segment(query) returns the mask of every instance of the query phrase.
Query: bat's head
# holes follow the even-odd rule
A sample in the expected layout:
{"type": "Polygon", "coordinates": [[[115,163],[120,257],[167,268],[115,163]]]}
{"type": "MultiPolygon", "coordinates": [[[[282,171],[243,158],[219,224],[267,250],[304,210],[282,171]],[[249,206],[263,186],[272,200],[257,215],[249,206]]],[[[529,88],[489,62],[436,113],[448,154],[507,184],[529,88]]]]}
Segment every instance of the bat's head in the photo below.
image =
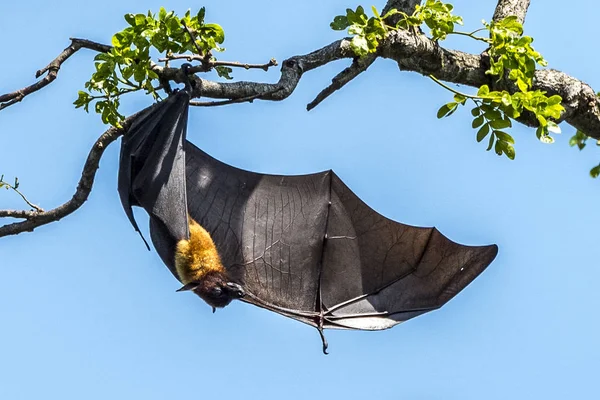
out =
{"type": "Polygon", "coordinates": [[[232,300],[244,297],[245,293],[244,289],[238,284],[229,281],[228,277],[224,273],[215,271],[207,274],[199,281],[188,283],[177,291],[186,291],[191,290],[200,297],[207,303],[214,308],[221,308],[227,306],[232,300]]]}

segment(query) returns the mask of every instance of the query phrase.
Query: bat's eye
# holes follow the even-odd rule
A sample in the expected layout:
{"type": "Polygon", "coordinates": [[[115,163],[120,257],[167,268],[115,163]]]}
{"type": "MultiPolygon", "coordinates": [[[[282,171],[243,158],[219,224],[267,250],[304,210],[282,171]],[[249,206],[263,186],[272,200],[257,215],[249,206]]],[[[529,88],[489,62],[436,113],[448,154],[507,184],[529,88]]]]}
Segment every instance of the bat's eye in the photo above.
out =
{"type": "Polygon", "coordinates": [[[222,289],[220,287],[216,286],[215,287],[211,289],[211,295],[215,297],[220,297],[223,293],[222,289]]]}

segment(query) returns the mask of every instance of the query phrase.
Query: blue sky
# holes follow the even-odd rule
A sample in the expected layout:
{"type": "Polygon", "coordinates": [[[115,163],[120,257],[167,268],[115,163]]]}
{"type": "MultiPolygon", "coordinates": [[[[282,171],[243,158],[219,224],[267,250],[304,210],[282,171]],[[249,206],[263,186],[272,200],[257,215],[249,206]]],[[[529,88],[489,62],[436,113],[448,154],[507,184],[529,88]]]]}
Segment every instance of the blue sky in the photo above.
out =
{"type": "MultiPolygon", "coordinates": [[[[382,332],[327,332],[331,354],[323,357],[317,332],[304,324],[237,302],[213,315],[209,307],[193,295],[174,292],[179,286],[154,252],[148,252],[123,213],[115,187],[119,145],[113,143],[104,156],[90,200],[72,216],[31,233],[0,239],[0,399],[143,399],[238,397],[263,399],[348,398],[466,399],[593,398],[598,394],[597,373],[600,363],[598,310],[600,306],[597,234],[600,216],[592,207],[600,197],[600,182],[588,177],[588,170],[600,160],[600,154],[592,144],[581,153],[566,144],[574,129],[566,125],[554,145],[539,144],[533,130],[517,125],[511,131],[516,140],[517,160],[496,157],[475,141],[467,108],[442,121],[435,119],[437,108],[451,97],[446,91],[415,73],[400,73],[392,61],[380,60],[364,74],[309,113],[304,107],[349,61],[340,61],[306,74],[292,97],[281,103],[262,102],[191,111],[188,138],[214,156],[235,166],[260,172],[298,174],[332,168],[364,200],[383,215],[408,224],[437,227],[454,241],[469,244],[499,244],[498,259],[462,293],[441,309],[382,332]]],[[[64,64],[57,82],[0,113],[0,174],[19,177],[22,189],[32,201],[49,210],[72,196],[90,146],[105,128],[97,116],[73,109],[72,102],[92,71],[92,52],[83,51],[64,64]]],[[[112,33],[124,27],[123,13],[156,10],[162,5],[181,13],[202,4],[179,1],[103,1],[101,6],[72,0],[53,3],[36,1],[4,3],[0,17],[1,93],[32,83],[34,74],[68,45],[71,35],[109,43],[112,33]]],[[[205,1],[208,21],[221,23],[226,33],[224,59],[261,63],[311,51],[341,37],[328,27],[332,17],[359,3],[337,0],[225,2],[205,1]]],[[[534,45],[553,66],[600,88],[596,65],[600,61],[594,42],[599,6],[590,0],[573,2],[571,9],[558,0],[534,1],[527,18],[526,33],[535,38],[534,45]]],[[[467,30],[479,28],[481,19],[490,20],[496,1],[455,0],[455,12],[465,18],[467,30]]],[[[280,75],[277,68],[270,71],[234,71],[237,79],[275,82],[280,75]]],[[[0,209],[24,207],[13,192],[0,192],[0,209]]],[[[128,114],[143,108],[150,100],[137,98],[124,104],[128,114]]],[[[447,44],[476,52],[482,49],[460,37],[447,44]]]]}

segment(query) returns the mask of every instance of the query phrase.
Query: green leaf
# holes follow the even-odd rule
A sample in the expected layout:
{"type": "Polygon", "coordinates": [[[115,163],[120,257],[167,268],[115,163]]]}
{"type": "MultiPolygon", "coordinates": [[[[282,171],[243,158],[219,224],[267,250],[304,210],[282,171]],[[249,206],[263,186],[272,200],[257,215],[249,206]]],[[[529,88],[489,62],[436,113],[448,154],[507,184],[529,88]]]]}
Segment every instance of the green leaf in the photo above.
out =
{"type": "Polygon", "coordinates": [[[454,101],[463,105],[464,105],[466,101],[466,97],[463,95],[459,94],[455,94],[454,97],[454,101]]]}
{"type": "Polygon", "coordinates": [[[477,96],[482,97],[487,96],[489,93],[489,89],[488,85],[482,85],[479,89],[477,93],[477,96]]]}
{"type": "Polygon", "coordinates": [[[575,135],[571,137],[569,141],[569,145],[572,147],[576,145],[578,146],[579,150],[581,150],[586,147],[586,142],[589,137],[586,134],[579,130],[577,130],[575,135]]]}
{"type": "Polygon", "coordinates": [[[477,142],[480,142],[489,134],[490,130],[489,124],[485,124],[478,130],[476,140],[477,138],[477,142]]]}
{"type": "Polygon", "coordinates": [[[484,122],[484,117],[481,115],[477,117],[472,121],[472,128],[475,128],[473,129],[480,127],[484,122]]]}
{"type": "Polygon", "coordinates": [[[145,26],[146,24],[146,16],[143,14],[136,14],[134,18],[134,25],[137,26],[145,26]]]}
{"type": "Polygon", "coordinates": [[[506,143],[506,144],[503,149],[504,153],[510,160],[514,160],[515,158],[515,150],[512,144],[504,142],[506,143]]]}
{"type": "Polygon", "coordinates": [[[334,18],[333,22],[331,22],[330,27],[334,30],[344,30],[350,25],[346,16],[339,15],[335,17],[334,18]]]}
{"type": "Polygon", "coordinates": [[[225,38],[224,30],[223,29],[220,25],[211,23],[210,24],[206,24],[204,25],[204,29],[213,31],[212,36],[216,42],[220,44],[224,42],[225,38]]]}
{"type": "Polygon", "coordinates": [[[559,126],[553,121],[548,120],[548,131],[552,133],[559,134],[561,133],[561,130],[559,126]]]}
{"type": "Polygon", "coordinates": [[[233,71],[233,69],[229,67],[223,66],[216,66],[215,69],[218,75],[219,76],[229,80],[234,78],[230,75],[233,71]]]}
{"type": "Polygon", "coordinates": [[[497,155],[500,156],[503,154],[504,146],[505,146],[504,143],[506,143],[499,140],[498,139],[495,143],[494,150],[497,155]]]}
{"type": "Polygon", "coordinates": [[[439,109],[437,113],[437,117],[438,119],[451,115],[454,111],[457,108],[458,104],[454,102],[451,102],[444,105],[439,109]]]}
{"type": "Polygon", "coordinates": [[[371,7],[371,8],[374,15],[377,19],[381,19],[381,17],[376,7],[374,6],[371,7]]]}
{"type": "Polygon", "coordinates": [[[125,13],[124,18],[128,24],[132,25],[130,26],[135,26],[135,18],[134,14],[126,14],[125,13]]]}
{"type": "Polygon", "coordinates": [[[500,120],[502,119],[502,113],[497,109],[492,107],[492,108],[487,109],[484,113],[485,118],[486,118],[491,121],[500,120]]]}
{"type": "Polygon", "coordinates": [[[164,21],[167,15],[167,12],[165,8],[164,7],[160,7],[159,12],[159,20],[164,21]]]}
{"type": "Polygon", "coordinates": [[[593,178],[598,178],[596,177],[600,176],[600,165],[598,165],[590,170],[590,176],[593,178]]]}
{"type": "Polygon", "coordinates": [[[513,144],[515,143],[513,137],[508,134],[502,131],[496,130],[494,132],[498,140],[506,142],[513,144]]]}
{"type": "Polygon", "coordinates": [[[490,151],[494,145],[494,142],[495,136],[493,132],[492,133],[490,136],[489,142],[486,151],[490,151]]]}
{"type": "Polygon", "coordinates": [[[206,12],[205,7],[201,7],[199,11],[198,12],[196,17],[199,24],[202,25],[204,24],[205,12],[206,12]]]}
{"type": "Polygon", "coordinates": [[[134,74],[133,74],[135,82],[141,83],[146,77],[146,69],[142,66],[140,65],[135,68],[134,69],[134,74]]]}
{"type": "Polygon", "coordinates": [[[546,134],[545,135],[541,135],[539,139],[542,143],[549,144],[551,144],[555,142],[554,138],[546,134]]]}
{"type": "Polygon", "coordinates": [[[478,128],[482,125],[483,125],[484,120],[483,115],[478,116],[480,117],[475,118],[471,124],[471,127],[474,129],[478,128]]]}
{"type": "Polygon", "coordinates": [[[508,128],[512,126],[510,119],[506,118],[502,119],[495,119],[490,122],[491,127],[495,129],[503,129],[508,128]]]}

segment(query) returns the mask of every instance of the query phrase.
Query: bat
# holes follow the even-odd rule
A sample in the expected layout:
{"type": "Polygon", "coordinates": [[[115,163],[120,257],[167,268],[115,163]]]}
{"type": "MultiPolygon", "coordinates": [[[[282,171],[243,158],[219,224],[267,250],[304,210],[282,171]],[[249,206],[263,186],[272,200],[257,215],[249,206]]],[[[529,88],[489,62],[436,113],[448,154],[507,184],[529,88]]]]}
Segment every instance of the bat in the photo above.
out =
{"type": "Polygon", "coordinates": [[[192,291],[214,308],[223,307],[237,299],[316,327],[322,340],[324,353],[328,349],[323,329],[382,330],[441,307],[477,277],[495,258],[498,246],[465,246],[449,240],[436,229],[410,226],[388,219],[373,210],[352,192],[333,171],[293,176],[260,174],[236,168],[213,158],[186,140],[189,95],[186,90],[180,90],[154,106],[140,113],[122,139],[118,183],[118,189],[125,212],[135,229],[141,234],[132,212],[132,206],[141,206],[149,215],[151,240],[161,259],[183,286],[180,291],[192,291]]]}

